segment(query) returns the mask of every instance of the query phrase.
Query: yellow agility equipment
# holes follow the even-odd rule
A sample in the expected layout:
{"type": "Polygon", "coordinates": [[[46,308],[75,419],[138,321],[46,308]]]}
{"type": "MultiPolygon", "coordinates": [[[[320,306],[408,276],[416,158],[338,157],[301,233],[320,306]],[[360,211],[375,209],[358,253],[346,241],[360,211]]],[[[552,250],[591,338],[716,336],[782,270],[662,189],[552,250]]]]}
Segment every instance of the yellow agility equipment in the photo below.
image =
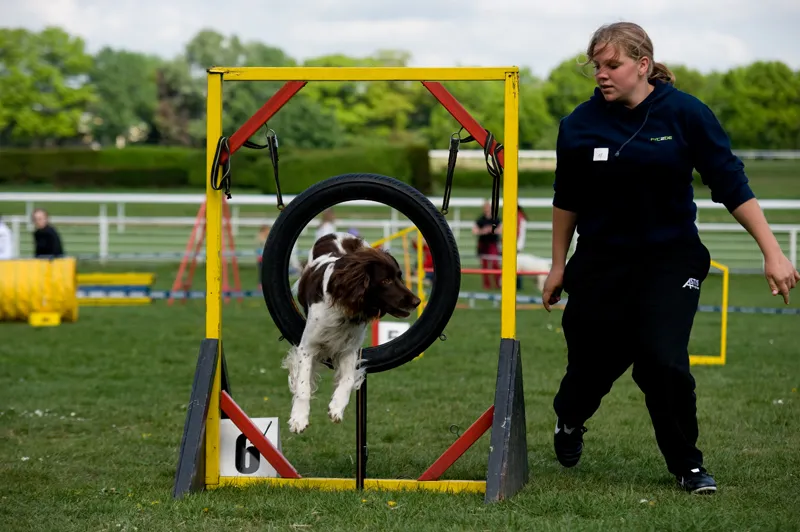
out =
{"type": "Polygon", "coordinates": [[[79,302],[81,306],[124,306],[145,305],[153,303],[149,293],[150,289],[155,281],[155,274],[135,272],[127,273],[114,273],[95,272],[78,274],[78,290],[81,295],[79,302]]]}
{"type": "MultiPolygon", "coordinates": [[[[485,67],[420,68],[397,67],[215,67],[207,69],[207,120],[206,241],[206,320],[180,447],[173,492],[175,498],[206,489],[260,482],[286,486],[326,489],[390,489],[464,491],[483,494],[486,503],[510,498],[528,482],[528,459],[520,342],[516,338],[516,284],[519,124],[519,67],[485,67]],[[356,479],[303,478],[264,433],[231,398],[222,337],[222,244],[223,196],[231,197],[230,157],[239,149],[309,81],[419,81],[485,151],[489,173],[495,178],[492,190],[493,208],[502,207],[502,294],[499,353],[494,402],[417,480],[366,478],[366,379],[356,393],[356,479]],[[453,80],[468,81],[494,80],[504,82],[503,145],[495,141],[493,135],[478,124],[440,82],[453,80]],[[246,81],[285,81],[285,85],[231,137],[223,135],[223,83],[246,81]],[[475,480],[441,480],[442,474],[488,430],[491,436],[485,479],[475,480]],[[277,476],[234,474],[227,465],[231,459],[230,421],[242,435],[236,436],[274,467],[277,476]]],[[[328,202],[333,204],[352,199],[355,177],[368,197],[385,181],[395,189],[391,199],[399,198],[397,180],[385,176],[346,174],[315,184],[312,198],[308,190],[284,207],[279,185],[276,191],[277,206],[284,220],[291,209],[310,211],[328,202]]],[[[431,214],[417,215],[424,225],[398,207],[417,226],[418,245],[424,236],[431,248],[434,261],[433,293],[420,307],[419,322],[444,319],[434,313],[426,317],[444,297],[443,287],[453,283],[446,277],[451,265],[460,260],[457,248],[452,253],[441,245],[452,233],[435,232],[431,214]]],[[[286,275],[277,267],[288,263],[289,246],[276,246],[272,264],[277,275],[286,275]]],[[[277,136],[267,133],[267,141],[277,183],[277,136]]],[[[418,267],[418,288],[422,289],[423,268],[418,267]]],[[[422,246],[417,246],[417,262],[423,261],[422,246]]],[[[276,289],[290,295],[288,287],[282,283],[276,289]]],[[[391,201],[361,197],[393,206],[391,201]]],[[[415,207],[415,214],[423,212],[423,207],[415,207]]],[[[440,214],[448,213],[445,205],[440,214]]]]}
{"type": "Polygon", "coordinates": [[[720,310],[721,314],[720,348],[719,355],[690,355],[690,365],[726,365],[727,337],[728,308],[729,284],[729,268],[721,263],[711,260],[711,267],[718,269],[722,272],[722,302],[720,310]]]}
{"type": "Polygon", "coordinates": [[[34,326],[46,326],[57,325],[62,322],[75,322],[78,316],[76,259],[72,258],[60,258],[58,259],[32,259],[0,261],[0,321],[27,321],[34,326]]]}

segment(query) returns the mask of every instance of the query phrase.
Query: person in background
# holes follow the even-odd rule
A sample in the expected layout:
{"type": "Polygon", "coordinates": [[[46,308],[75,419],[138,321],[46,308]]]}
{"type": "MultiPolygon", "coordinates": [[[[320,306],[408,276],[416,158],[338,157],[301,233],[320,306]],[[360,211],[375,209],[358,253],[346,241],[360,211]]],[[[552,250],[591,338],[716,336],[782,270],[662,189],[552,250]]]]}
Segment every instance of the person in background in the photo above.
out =
{"type": "MultiPolygon", "coordinates": [[[[526,238],[527,216],[522,208],[518,203],[517,210],[517,254],[524,252],[526,238]]],[[[523,285],[523,276],[517,275],[517,290],[521,290],[523,285]]]]}
{"type": "MultiPolygon", "coordinates": [[[[477,254],[481,260],[481,269],[500,269],[500,261],[499,236],[502,231],[502,225],[500,220],[490,218],[491,214],[491,204],[487,199],[483,206],[483,212],[475,222],[472,229],[472,233],[477,236],[477,254]],[[496,230],[492,228],[493,223],[497,224],[496,230]]],[[[491,279],[494,278],[494,284],[496,288],[500,288],[501,275],[484,273],[482,276],[484,289],[491,289],[491,279]]]]}
{"type": "Polygon", "coordinates": [[[34,235],[34,256],[38,258],[55,258],[64,256],[64,251],[61,239],[59,233],[49,222],[49,214],[45,209],[37,208],[32,212],[32,218],[35,228],[34,235]]]}
{"type": "Polygon", "coordinates": [[[11,230],[3,220],[0,214],[0,260],[9,260],[14,258],[15,254],[13,246],[13,235],[11,230]]]}
{"type": "MultiPolygon", "coordinates": [[[[432,280],[434,275],[432,271],[426,271],[430,269],[432,270],[434,265],[431,251],[429,246],[424,238],[422,238],[421,242],[423,254],[423,270],[425,270],[423,277],[423,284],[429,284],[432,280]]],[[[412,244],[415,251],[419,249],[420,242],[416,239],[412,239],[412,244]]],[[[417,260],[413,260],[412,263],[417,264],[417,260]]],[[[416,277],[420,276],[418,271],[418,273],[416,277]]]]}
{"type": "Polygon", "coordinates": [[[315,232],[315,241],[325,235],[337,232],[336,220],[334,210],[332,207],[323,212],[322,218],[322,222],[315,232]]]}

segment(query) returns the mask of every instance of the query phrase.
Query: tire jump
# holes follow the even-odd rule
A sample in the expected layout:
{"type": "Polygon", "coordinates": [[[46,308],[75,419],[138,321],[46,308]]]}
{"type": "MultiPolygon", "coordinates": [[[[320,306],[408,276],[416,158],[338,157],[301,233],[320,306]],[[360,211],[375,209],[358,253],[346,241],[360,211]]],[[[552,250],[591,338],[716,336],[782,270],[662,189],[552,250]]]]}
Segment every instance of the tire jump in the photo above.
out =
{"type": "Polygon", "coordinates": [[[422,313],[405,333],[384,344],[363,348],[362,356],[367,373],[377,373],[395,368],[413,359],[428,348],[443,332],[457,305],[460,290],[461,270],[460,257],[455,239],[443,214],[418,190],[394,178],[376,174],[355,173],[335,176],[317,183],[298,195],[280,213],[270,231],[262,253],[262,290],[268,311],[283,337],[293,345],[299,344],[305,327],[305,318],[295,302],[291,292],[289,277],[290,254],[303,229],[321,212],[339,203],[356,200],[370,200],[395,208],[409,219],[419,230],[430,247],[435,273],[429,300],[422,313]]]}

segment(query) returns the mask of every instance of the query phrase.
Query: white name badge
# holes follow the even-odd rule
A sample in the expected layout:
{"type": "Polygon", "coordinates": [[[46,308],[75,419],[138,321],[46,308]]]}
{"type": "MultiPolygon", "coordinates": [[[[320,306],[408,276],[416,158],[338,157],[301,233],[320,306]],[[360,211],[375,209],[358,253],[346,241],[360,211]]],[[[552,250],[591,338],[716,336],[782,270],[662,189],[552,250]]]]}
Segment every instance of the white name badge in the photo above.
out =
{"type": "Polygon", "coordinates": [[[608,152],[609,152],[608,148],[594,148],[593,161],[608,161],[608,152]]]}

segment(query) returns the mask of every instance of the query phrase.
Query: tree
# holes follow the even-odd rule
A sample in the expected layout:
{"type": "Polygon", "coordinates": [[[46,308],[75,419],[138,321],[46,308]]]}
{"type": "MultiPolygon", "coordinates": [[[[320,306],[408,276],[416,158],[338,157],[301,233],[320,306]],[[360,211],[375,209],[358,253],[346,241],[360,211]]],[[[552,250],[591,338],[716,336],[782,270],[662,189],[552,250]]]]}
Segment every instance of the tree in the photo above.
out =
{"type": "MultiPolygon", "coordinates": [[[[92,129],[94,138],[102,144],[112,143],[120,137],[132,142],[145,140],[155,128],[158,94],[157,71],[163,62],[158,57],[104,47],[96,56],[88,80],[94,85],[98,98],[90,108],[92,115],[92,129]]],[[[160,78],[163,84],[163,71],[160,78]]]]}
{"type": "Polygon", "coordinates": [[[197,79],[191,78],[189,65],[181,56],[171,61],[165,63],[156,71],[157,103],[152,141],[164,144],[188,146],[192,145],[201,146],[205,137],[205,94],[197,79]]]}
{"type": "Polygon", "coordinates": [[[557,122],[571,113],[575,107],[592,96],[596,84],[589,66],[582,66],[578,61],[579,56],[575,56],[562,62],[551,71],[544,88],[544,96],[549,113],[557,122]]]}
{"type": "Polygon", "coordinates": [[[5,144],[21,145],[58,143],[77,137],[82,131],[81,125],[88,107],[95,99],[94,86],[85,82],[92,66],[92,57],[86,53],[83,40],[69,35],[61,29],[49,27],[37,34],[23,29],[0,29],[0,143],[5,144]]]}
{"type": "Polygon", "coordinates": [[[734,147],[740,149],[800,149],[800,76],[783,63],[775,61],[767,62],[759,61],[746,66],[733,69],[724,74],[710,95],[708,103],[715,113],[730,137],[734,147]]]}
{"type": "Polygon", "coordinates": [[[669,66],[668,66],[675,76],[675,87],[700,99],[705,100],[708,89],[708,79],[702,73],[697,70],[681,65],[669,66]]]}

